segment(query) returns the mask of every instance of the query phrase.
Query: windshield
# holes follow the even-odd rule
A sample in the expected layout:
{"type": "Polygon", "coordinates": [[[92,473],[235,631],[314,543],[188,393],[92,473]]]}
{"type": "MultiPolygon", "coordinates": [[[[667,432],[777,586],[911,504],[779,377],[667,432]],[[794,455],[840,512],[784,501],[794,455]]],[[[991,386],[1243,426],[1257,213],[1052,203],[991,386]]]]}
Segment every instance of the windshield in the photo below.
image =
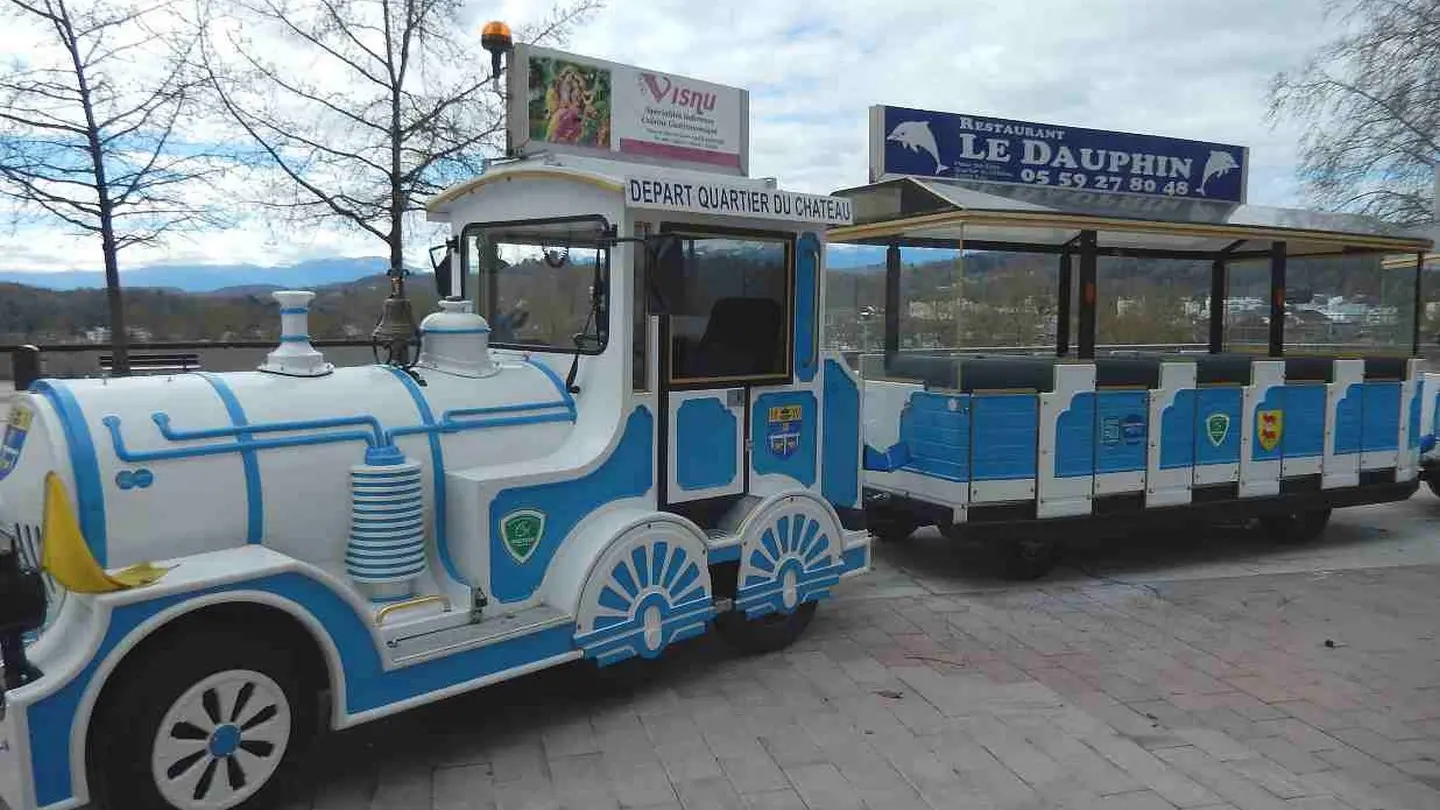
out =
{"type": "Polygon", "coordinates": [[[476,290],[477,310],[489,321],[492,346],[596,354],[602,351],[608,338],[609,253],[603,242],[606,230],[605,222],[598,218],[514,222],[468,226],[462,233],[462,258],[471,289],[476,290]]]}

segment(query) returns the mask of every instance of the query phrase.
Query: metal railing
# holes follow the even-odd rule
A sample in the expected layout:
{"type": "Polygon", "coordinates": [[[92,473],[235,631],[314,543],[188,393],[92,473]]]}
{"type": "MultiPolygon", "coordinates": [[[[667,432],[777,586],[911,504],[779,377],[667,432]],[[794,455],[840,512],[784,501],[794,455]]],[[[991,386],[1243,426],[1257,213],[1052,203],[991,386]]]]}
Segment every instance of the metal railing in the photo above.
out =
{"type": "MultiPolygon", "coordinates": [[[[101,358],[114,354],[109,343],[51,343],[47,344],[0,344],[0,355],[9,355],[9,362],[0,362],[0,380],[8,377],[22,390],[38,377],[85,377],[110,376],[101,358]]],[[[253,369],[279,343],[275,340],[229,340],[225,341],[174,341],[131,343],[127,349],[132,356],[185,353],[197,355],[197,367],[218,371],[253,369]]],[[[310,341],[315,347],[332,355],[343,364],[360,364],[374,360],[370,339],[317,339],[310,341]]]]}

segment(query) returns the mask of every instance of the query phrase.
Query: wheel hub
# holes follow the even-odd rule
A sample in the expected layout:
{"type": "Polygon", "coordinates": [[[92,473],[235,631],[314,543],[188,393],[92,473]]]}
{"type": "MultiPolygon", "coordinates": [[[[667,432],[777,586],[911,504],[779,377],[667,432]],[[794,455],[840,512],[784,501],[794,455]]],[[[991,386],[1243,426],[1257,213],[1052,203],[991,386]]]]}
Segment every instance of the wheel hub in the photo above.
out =
{"type": "Polygon", "coordinates": [[[798,580],[794,567],[789,567],[782,576],[782,599],[786,610],[793,610],[798,603],[798,580]]]}
{"type": "Polygon", "coordinates": [[[239,748],[242,737],[239,728],[233,724],[225,724],[216,728],[210,735],[208,746],[211,756],[216,757],[227,757],[233,754],[239,748]]]}
{"type": "Polygon", "coordinates": [[[659,605],[652,604],[645,609],[643,614],[644,642],[648,650],[653,651],[659,649],[661,643],[662,629],[662,615],[659,605]]]}

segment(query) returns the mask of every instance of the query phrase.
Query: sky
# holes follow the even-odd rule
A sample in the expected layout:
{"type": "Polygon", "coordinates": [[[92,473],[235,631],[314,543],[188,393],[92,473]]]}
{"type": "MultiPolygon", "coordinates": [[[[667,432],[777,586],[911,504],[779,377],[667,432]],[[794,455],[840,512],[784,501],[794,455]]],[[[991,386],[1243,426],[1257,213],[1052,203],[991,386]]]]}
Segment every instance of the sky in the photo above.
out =
{"type": "MultiPolygon", "coordinates": [[[[1325,26],[1322,0],[894,0],[613,0],[576,31],[564,47],[572,52],[749,89],[751,93],[751,175],[778,178],[781,187],[818,194],[861,184],[866,180],[867,108],[886,104],[1243,145],[1250,148],[1249,202],[1268,205],[1303,206],[1294,172],[1300,125],[1266,121],[1266,88],[1277,71],[1298,67],[1334,30],[1325,26]]],[[[383,245],[371,238],[337,228],[277,229],[252,220],[240,227],[173,239],[164,248],[127,251],[123,263],[287,264],[318,257],[383,255],[383,245]]],[[[0,265],[13,270],[99,269],[98,249],[45,224],[0,224],[0,265]]],[[[542,6],[534,0],[470,1],[465,10],[480,59],[479,28],[487,19],[503,19],[517,26],[532,20],[542,6]]],[[[33,40],[20,31],[0,31],[0,54],[23,55],[33,40]]],[[[416,263],[432,233],[417,234],[416,263]]]]}

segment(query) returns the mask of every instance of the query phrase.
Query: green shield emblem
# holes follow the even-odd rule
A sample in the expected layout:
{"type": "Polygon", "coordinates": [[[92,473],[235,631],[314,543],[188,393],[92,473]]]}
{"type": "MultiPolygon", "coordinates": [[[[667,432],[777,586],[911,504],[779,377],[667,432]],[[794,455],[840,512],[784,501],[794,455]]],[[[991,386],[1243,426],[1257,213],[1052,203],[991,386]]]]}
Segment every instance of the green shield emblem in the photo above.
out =
{"type": "Polygon", "coordinates": [[[532,509],[522,509],[510,513],[501,519],[500,524],[501,539],[507,551],[517,563],[524,564],[533,554],[542,539],[546,521],[545,513],[532,509]]]}
{"type": "Polygon", "coordinates": [[[1205,419],[1205,426],[1208,437],[1213,446],[1219,447],[1227,438],[1230,427],[1230,417],[1223,413],[1212,413],[1205,419]]]}

